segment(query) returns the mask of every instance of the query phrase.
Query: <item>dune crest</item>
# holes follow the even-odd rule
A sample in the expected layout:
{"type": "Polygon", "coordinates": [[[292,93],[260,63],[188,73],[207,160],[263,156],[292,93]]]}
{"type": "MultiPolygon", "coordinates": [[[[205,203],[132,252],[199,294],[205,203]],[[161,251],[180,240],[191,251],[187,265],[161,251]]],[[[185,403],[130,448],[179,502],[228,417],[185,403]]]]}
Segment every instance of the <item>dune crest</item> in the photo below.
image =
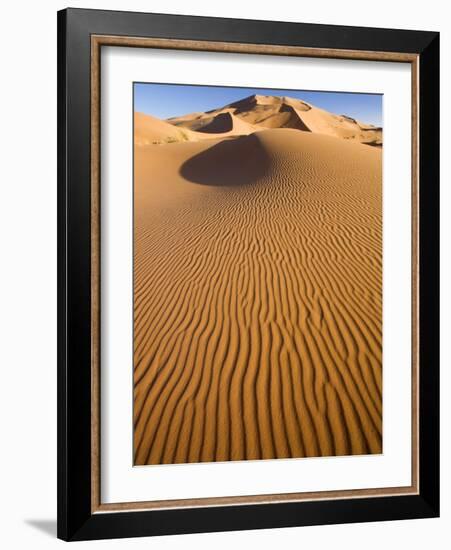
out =
{"type": "Polygon", "coordinates": [[[274,96],[252,95],[243,99],[204,113],[195,113],[167,119],[166,122],[180,129],[192,131],[191,139],[195,140],[198,135],[205,132],[212,133],[220,133],[227,131],[232,135],[246,135],[252,132],[270,128],[290,128],[317,133],[374,146],[382,146],[383,138],[382,128],[361,122],[345,115],[337,115],[316,107],[304,101],[286,96],[274,96]]]}
{"type": "Polygon", "coordinates": [[[254,132],[259,129],[252,125],[244,121],[230,112],[222,112],[211,117],[203,119],[203,124],[195,128],[199,132],[203,132],[211,134],[223,134],[227,133],[229,135],[246,135],[254,132]]]}

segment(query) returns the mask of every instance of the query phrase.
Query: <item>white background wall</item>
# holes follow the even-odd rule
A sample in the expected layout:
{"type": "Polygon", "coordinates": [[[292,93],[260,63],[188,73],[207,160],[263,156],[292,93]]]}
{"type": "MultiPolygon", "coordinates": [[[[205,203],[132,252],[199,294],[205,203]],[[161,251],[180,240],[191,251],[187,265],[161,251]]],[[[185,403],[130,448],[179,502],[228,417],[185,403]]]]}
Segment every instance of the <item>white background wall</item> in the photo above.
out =
{"type": "MultiPolygon", "coordinates": [[[[56,11],[68,5],[61,1],[32,2],[28,0],[2,5],[0,112],[0,253],[0,442],[0,544],[5,548],[52,548],[63,543],[55,539],[56,522],[56,11]]],[[[370,3],[359,0],[320,0],[316,2],[275,2],[232,0],[217,2],[207,0],[101,1],[71,1],[71,7],[82,7],[305,22],[434,30],[442,32],[441,120],[442,130],[442,281],[450,281],[451,220],[450,207],[450,109],[451,23],[446,3],[441,0],[398,2],[387,0],[370,3]]],[[[407,547],[411,550],[448,547],[451,534],[450,466],[451,462],[451,407],[448,392],[450,385],[450,286],[442,283],[442,519],[226,533],[84,543],[82,547],[142,548],[151,544],[154,549],[211,549],[256,547],[269,548],[321,548],[371,549],[407,547]]]]}

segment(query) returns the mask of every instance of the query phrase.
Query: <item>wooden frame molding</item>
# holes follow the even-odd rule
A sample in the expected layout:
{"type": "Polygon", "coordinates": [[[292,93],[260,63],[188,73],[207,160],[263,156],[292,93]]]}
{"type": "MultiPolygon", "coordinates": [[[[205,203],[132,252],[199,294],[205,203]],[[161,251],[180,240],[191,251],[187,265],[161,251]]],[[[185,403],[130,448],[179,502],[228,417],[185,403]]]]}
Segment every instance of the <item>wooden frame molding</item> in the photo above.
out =
{"type": "Polygon", "coordinates": [[[419,55],[411,53],[367,51],[239,43],[101,35],[93,34],[91,38],[91,252],[91,329],[92,333],[91,362],[92,397],[91,408],[91,513],[122,512],[136,510],[162,510],[174,508],[197,508],[202,507],[327,500],[419,494],[419,285],[419,150],[418,135],[419,113],[419,55]],[[380,489],[366,489],[226,497],[103,504],[100,497],[100,279],[100,202],[101,198],[100,151],[100,110],[101,46],[168,49],[324,58],[365,60],[410,63],[412,78],[412,279],[412,443],[412,482],[410,487],[392,487],[380,489]]]}

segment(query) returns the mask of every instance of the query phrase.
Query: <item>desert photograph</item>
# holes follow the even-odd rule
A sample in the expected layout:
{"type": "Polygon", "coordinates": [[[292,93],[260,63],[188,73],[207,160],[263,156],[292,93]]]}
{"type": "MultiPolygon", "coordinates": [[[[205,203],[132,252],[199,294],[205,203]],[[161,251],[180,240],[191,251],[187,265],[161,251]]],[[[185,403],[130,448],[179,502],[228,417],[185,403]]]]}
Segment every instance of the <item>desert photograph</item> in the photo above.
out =
{"type": "Polygon", "coordinates": [[[383,139],[381,95],[323,91],[258,89],[168,84],[134,83],[133,141],[134,173],[133,249],[134,359],[134,465],[147,465],[325,457],[382,454],[382,169],[383,139]]]}

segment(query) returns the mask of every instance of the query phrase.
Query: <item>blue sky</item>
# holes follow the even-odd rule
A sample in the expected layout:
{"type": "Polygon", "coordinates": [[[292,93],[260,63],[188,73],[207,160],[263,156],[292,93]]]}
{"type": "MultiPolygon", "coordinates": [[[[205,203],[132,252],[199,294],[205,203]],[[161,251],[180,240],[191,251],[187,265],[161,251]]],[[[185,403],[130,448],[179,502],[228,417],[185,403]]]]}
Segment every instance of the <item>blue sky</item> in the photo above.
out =
{"type": "Polygon", "coordinates": [[[163,119],[199,111],[206,111],[218,108],[253,94],[288,96],[300,99],[336,114],[343,114],[382,127],[382,95],[376,94],[366,94],[278,89],[226,87],[168,84],[134,83],[134,111],[145,113],[163,119]]]}

